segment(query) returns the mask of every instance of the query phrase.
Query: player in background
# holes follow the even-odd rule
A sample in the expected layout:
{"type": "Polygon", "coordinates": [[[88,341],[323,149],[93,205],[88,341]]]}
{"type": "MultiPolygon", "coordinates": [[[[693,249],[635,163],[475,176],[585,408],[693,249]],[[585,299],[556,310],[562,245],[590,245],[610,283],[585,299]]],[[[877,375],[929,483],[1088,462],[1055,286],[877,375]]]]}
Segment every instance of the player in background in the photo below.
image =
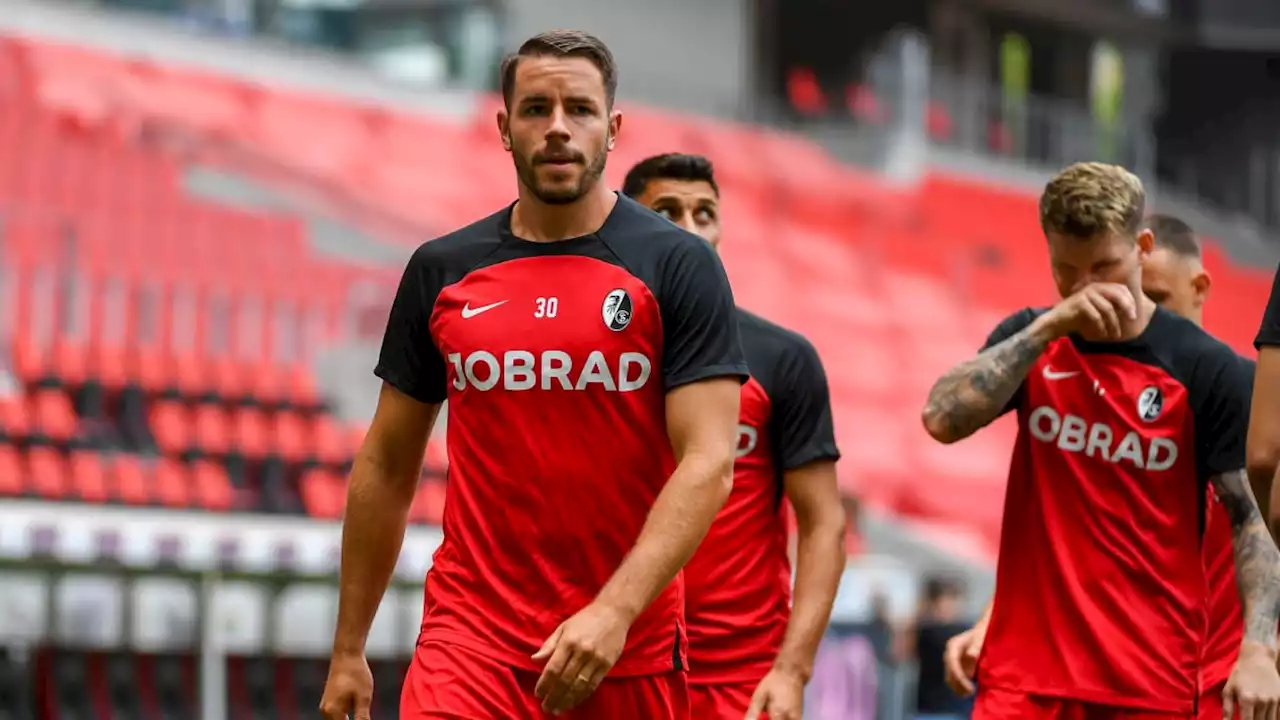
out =
{"type": "Polygon", "coordinates": [[[688,718],[683,582],[678,577],[731,490],[740,389],[747,376],[728,281],[715,252],[699,239],[608,188],[599,180],[623,122],[613,103],[617,81],[613,58],[603,43],[585,32],[555,31],[533,37],[502,65],[503,108],[496,119],[502,143],[513,154],[519,198],[511,207],[420,247],[409,260],[391,310],[376,373],[384,381],[375,417],[353,469],[344,526],[338,619],[332,661],[321,709],[327,718],[368,717],[373,685],[363,651],[367,634],[397,558],[426,443],[441,404],[449,400],[449,476],[442,542],[427,577],[422,628],[401,696],[400,720],[448,718],[528,720],[556,715],[583,720],[688,718]]]}
{"type": "MultiPolygon", "coordinates": [[[[1204,720],[1221,720],[1223,691],[1240,647],[1243,621],[1235,578],[1235,566],[1230,519],[1213,492],[1207,492],[1207,517],[1202,547],[1209,591],[1209,622],[1201,674],[1198,717],[1204,720]]],[[[1203,326],[1203,309],[1213,281],[1203,266],[1201,245],[1192,228],[1182,220],[1168,215],[1151,215],[1144,221],[1144,227],[1153,233],[1154,248],[1142,261],[1142,293],[1163,307],[1194,322],[1198,326],[1203,326]]],[[[982,616],[973,628],[950,639],[947,646],[944,664],[948,683],[958,694],[969,695],[974,691],[972,680],[991,611],[989,602],[982,616]]],[[[1242,358],[1249,379],[1253,376],[1252,361],[1242,358]]]]}
{"type": "MultiPolygon", "coordinates": [[[[811,344],[801,336],[740,309],[736,315],[751,378],[742,388],[738,445],[733,492],[685,571],[692,716],[701,720],[744,720],[766,715],[772,720],[801,720],[804,693],[845,563],[844,541],[845,520],[834,466],[840,456],[835,443],[829,393],[823,365],[811,344]],[[783,498],[794,508],[798,533],[794,602],[783,498]]],[[[698,155],[666,154],[643,160],[628,172],[622,191],[718,248],[721,235],[718,187],[711,162],[698,155]]]]}
{"type": "Polygon", "coordinates": [[[1244,619],[1239,658],[1224,691],[1225,714],[1271,718],[1280,706],[1280,679],[1275,670],[1276,619],[1280,601],[1280,555],[1265,528],[1246,477],[1243,446],[1249,391],[1247,368],[1229,348],[1142,294],[1142,259],[1153,250],[1152,231],[1141,227],[1145,196],[1140,181],[1121,167],[1085,162],[1067,168],[1047,185],[1039,206],[1055,281],[1064,300],[1052,308],[1016,312],[997,327],[978,356],[953,368],[933,387],[923,412],[924,426],[941,443],[967,438],[1005,412],[1016,409],[1020,425],[1010,469],[994,602],[979,665],[975,718],[1188,718],[1196,711],[1205,636],[1205,575],[1201,551],[1207,484],[1212,485],[1230,518],[1244,619]]]}

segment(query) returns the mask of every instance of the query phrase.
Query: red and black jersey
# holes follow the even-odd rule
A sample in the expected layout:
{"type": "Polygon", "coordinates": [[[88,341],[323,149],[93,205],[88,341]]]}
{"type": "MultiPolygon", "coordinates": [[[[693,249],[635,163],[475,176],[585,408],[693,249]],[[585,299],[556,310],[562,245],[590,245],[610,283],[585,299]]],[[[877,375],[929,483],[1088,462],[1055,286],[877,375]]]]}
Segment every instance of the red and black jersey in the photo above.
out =
{"type": "MultiPolygon", "coordinates": [[[[665,423],[665,395],[675,387],[712,377],[748,375],[734,319],[734,301],[719,258],[706,243],[623,196],[602,227],[591,235],[553,243],[530,243],[512,235],[509,209],[420,247],[410,259],[393,304],[376,374],[402,392],[425,403],[449,402],[447,445],[449,468],[442,542],[428,574],[421,641],[456,643],[516,667],[539,669],[529,658],[557,625],[591,602],[634,544],[650,509],[675,466],[665,423]]],[[[626,676],[667,671],[685,665],[684,582],[678,579],[632,624],[624,654],[611,673],[626,676]]]]}
{"type": "Polygon", "coordinates": [[[828,387],[822,364],[813,346],[802,336],[739,309],[738,326],[751,378],[743,385],[733,491],[692,560],[685,568],[691,682],[708,684],[757,681],[768,672],[780,648],[790,613],[791,570],[787,552],[788,541],[783,499],[783,473],[815,461],[838,459],[828,387]]]}
{"type": "MultiPolygon", "coordinates": [[[[1236,578],[1232,528],[1230,519],[1211,486],[1207,490],[1207,511],[1203,549],[1208,588],[1208,625],[1201,680],[1202,691],[1218,690],[1227,680],[1235,664],[1243,638],[1243,617],[1236,578]]],[[[1242,357],[1238,360],[1244,365],[1243,374],[1248,382],[1248,392],[1251,397],[1255,366],[1252,360],[1242,357]]]]}
{"type": "MultiPolygon", "coordinates": [[[[1208,483],[1213,475],[1243,469],[1250,388],[1244,365],[1233,351],[1190,321],[1159,308],[1139,337],[1116,343],[1094,343],[1073,336],[1053,341],[1033,366],[1008,408],[1019,413],[1019,431],[1010,466],[993,611],[979,668],[979,683],[987,687],[1163,712],[1191,713],[1197,698],[1206,633],[1206,576],[1202,552],[1208,483]]],[[[1018,333],[1042,312],[1028,309],[1005,319],[988,339],[988,348],[1018,333]]]]}

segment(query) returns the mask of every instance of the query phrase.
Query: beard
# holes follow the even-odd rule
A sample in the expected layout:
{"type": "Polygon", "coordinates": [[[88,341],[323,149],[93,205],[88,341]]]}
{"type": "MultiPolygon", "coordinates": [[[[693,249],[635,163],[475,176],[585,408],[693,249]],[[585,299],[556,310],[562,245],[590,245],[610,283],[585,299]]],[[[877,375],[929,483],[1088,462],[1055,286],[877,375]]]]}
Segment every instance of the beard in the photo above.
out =
{"type": "Polygon", "coordinates": [[[575,202],[595,186],[604,173],[608,151],[602,148],[599,154],[587,162],[576,184],[567,188],[547,188],[540,181],[537,172],[537,158],[531,159],[519,152],[511,152],[518,179],[521,183],[532,191],[539,201],[551,205],[563,205],[575,202]]]}

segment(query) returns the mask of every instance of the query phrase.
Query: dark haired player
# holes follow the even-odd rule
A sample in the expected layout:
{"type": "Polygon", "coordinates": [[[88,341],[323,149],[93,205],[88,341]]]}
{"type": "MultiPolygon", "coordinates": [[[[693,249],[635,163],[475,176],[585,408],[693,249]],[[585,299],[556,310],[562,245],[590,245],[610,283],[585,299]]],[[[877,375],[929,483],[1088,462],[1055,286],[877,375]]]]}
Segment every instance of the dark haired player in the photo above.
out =
{"type": "MultiPolygon", "coordinates": [[[[824,369],[813,347],[802,337],[739,308],[737,318],[751,379],[742,387],[738,447],[732,494],[685,571],[692,717],[702,720],[741,720],[767,713],[770,720],[801,720],[804,688],[811,674],[816,650],[825,630],[845,560],[843,542],[845,523],[834,467],[839,455],[835,444],[829,395],[824,369]],[[796,586],[793,604],[783,497],[794,508],[798,530],[796,586]]],[[[623,192],[718,247],[721,234],[719,191],[710,161],[698,155],[669,154],[652,157],[636,165],[626,176],[623,192]]]]}
{"type": "Polygon", "coordinates": [[[1230,520],[1243,612],[1243,635],[1236,666],[1224,690],[1224,715],[1272,718],[1280,705],[1280,679],[1275,670],[1276,615],[1280,607],[1280,554],[1266,531],[1245,475],[1243,442],[1249,395],[1248,369],[1229,348],[1142,294],[1142,258],[1152,251],[1152,232],[1141,227],[1145,196],[1140,181],[1121,167],[1085,162],[1066,169],[1047,185],[1039,206],[1055,280],[1064,300],[1051,309],[1019,311],[998,325],[980,354],[943,375],[931,392],[922,416],[929,433],[943,443],[962,440],[1010,409],[1018,411],[1020,430],[1011,465],[994,602],[979,665],[975,718],[1188,718],[1197,711],[1205,640],[1206,578],[1201,546],[1210,483],[1230,520]]]}
{"type": "Polygon", "coordinates": [[[741,384],[747,373],[734,318],[734,301],[718,257],[706,244],[599,182],[622,121],[613,105],[616,77],[612,56],[600,40],[581,32],[555,31],[530,39],[503,66],[504,107],[497,126],[517,169],[518,201],[499,213],[419,247],[410,260],[394,301],[376,372],[384,381],[377,412],[353,470],[344,529],[339,615],[330,674],[321,708],[328,718],[368,717],[372,685],[362,647],[396,560],[427,437],[442,402],[449,400],[449,482],[441,545],[427,578],[422,629],[402,693],[400,719],[528,720],[553,714],[585,720],[688,718],[683,583],[678,576],[730,492],[741,384]]]}

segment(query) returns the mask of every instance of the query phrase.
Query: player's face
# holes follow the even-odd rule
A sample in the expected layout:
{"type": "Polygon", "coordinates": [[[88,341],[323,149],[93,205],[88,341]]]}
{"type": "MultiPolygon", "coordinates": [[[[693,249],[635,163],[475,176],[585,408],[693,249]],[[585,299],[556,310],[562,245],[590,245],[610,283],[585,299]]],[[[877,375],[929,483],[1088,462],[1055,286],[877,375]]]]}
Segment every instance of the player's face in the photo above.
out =
{"type": "Polygon", "coordinates": [[[550,204],[571,204],[597,185],[604,171],[607,157],[621,124],[621,114],[608,108],[602,73],[589,59],[577,57],[529,57],[521,59],[517,67],[509,111],[499,111],[498,122],[504,145],[512,154],[519,182],[541,201],[550,204]]]}
{"type": "Polygon", "coordinates": [[[1117,233],[1101,235],[1088,240],[1048,233],[1047,238],[1052,271],[1060,295],[1065,298],[1091,283],[1099,282],[1125,284],[1135,295],[1141,291],[1141,260],[1151,251],[1152,239],[1150,231],[1143,230],[1136,239],[1117,233]]]}
{"type": "Polygon", "coordinates": [[[718,197],[713,187],[708,182],[658,178],[649,182],[637,201],[662,215],[683,228],[701,237],[714,247],[718,247],[721,237],[721,229],[718,197]]]}
{"type": "Polygon", "coordinates": [[[1143,292],[1155,302],[1178,314],[1198,322],[1201,318],[1203,305],[1209,290],[1209,277],[1198,259],[1182,256],[1166,248],[1156,248],[1143,260],[1142,279],[1143,292]]]}

